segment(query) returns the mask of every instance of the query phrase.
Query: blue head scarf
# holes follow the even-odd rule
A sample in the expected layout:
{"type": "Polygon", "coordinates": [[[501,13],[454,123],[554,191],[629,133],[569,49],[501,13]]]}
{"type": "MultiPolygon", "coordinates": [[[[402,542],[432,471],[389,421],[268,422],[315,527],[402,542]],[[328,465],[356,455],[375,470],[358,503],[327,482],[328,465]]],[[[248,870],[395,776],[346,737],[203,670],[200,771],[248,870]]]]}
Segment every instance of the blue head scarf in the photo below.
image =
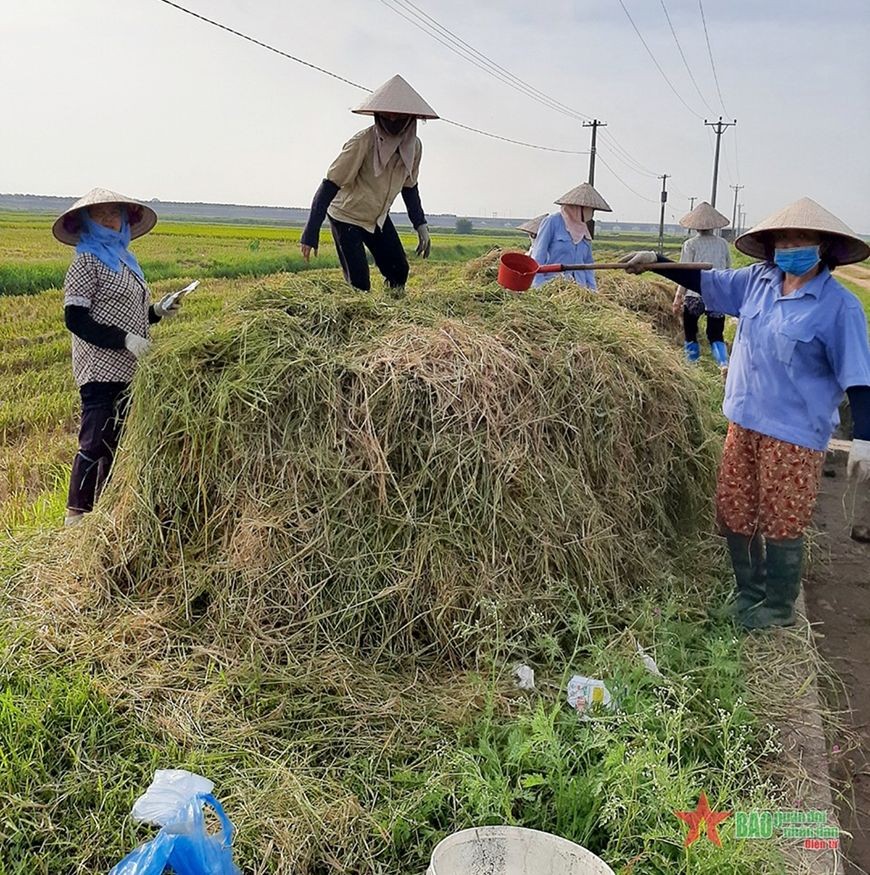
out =
{"type": "Polygon", "coordinates": [[[121,231],[117,231],[103,226],[93,220],[85,208],[79,212],[82,225],[79,242],[76,246],[76,253],[88,253],[93,255],[114,272],[120,272],[122,263],[141,279],[145,279],[142,270],[136,258],[128,248],[131,237],[131,232],[126,210],[123,211],[121,231]]]}

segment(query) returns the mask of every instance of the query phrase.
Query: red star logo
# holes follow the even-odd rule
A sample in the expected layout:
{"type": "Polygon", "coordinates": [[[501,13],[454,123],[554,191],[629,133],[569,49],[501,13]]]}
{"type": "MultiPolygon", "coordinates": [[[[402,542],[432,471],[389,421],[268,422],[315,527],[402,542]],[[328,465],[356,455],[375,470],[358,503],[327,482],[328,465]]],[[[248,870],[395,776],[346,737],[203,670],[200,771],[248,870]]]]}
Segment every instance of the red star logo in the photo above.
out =
{"type": "Polygon", "coordinates": [[[731,812],[713,812],[710,808],[706,794],[703,790],[700,795],[696,809],[692,811],[674,811],[676,816],[690,826],[684,844],[687,848],[699,838],[702,826],[705,826],[708,839],[721,848],[721,841],[716,827],[730,816],[731,812]]]}

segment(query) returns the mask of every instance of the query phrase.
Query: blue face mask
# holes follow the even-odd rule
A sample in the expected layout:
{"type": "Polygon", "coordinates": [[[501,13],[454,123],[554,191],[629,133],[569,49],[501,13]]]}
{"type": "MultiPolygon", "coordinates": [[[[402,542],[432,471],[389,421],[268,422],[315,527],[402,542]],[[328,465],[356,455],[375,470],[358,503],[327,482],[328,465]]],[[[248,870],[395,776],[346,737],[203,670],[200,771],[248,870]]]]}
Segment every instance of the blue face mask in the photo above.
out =
{"type": "Polygon", "coordinates": [[[774,262],[783,272],[801,277],[817,265],[820,259],[818,245],[783,249],[776,248],[774,262]]]}

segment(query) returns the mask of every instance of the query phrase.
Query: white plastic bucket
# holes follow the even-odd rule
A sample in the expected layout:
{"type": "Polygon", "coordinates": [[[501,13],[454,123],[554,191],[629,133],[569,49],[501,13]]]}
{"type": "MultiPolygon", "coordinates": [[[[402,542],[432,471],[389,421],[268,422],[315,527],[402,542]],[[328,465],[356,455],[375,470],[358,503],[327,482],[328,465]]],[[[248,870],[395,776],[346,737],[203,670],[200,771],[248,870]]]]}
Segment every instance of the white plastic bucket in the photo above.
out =
{"type": "Polygon", "coordinates": [[[505,826],[492,826],[464,830],[446,837],[434,849],[427,875],[614,875],[613,870],[596,855],[581,846],[563,838],[536,830],[505,826]]]}

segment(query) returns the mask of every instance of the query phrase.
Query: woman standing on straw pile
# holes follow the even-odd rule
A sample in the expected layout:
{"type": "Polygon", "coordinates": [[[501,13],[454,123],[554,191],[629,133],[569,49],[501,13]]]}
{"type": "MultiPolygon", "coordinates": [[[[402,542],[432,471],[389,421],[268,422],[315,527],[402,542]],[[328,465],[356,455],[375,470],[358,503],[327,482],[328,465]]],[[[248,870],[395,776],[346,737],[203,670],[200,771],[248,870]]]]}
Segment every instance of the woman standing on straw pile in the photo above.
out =
{"type": "MultiPolygon", "coordinates": [[[[854,421],[854,437],[848,463],[849,477],[864,485],[870,478],[870,352],[866,318],[860,301],[831,276],[835,266],[862,261],[870,255],[870,247],[836,217],[807,197],[762,221],[735,241],[738,250],[763,261],[743,269],[700,271],[656,269],[661,274],[699,293],[708,309],[741,317],[726,385],[724,412],[730,422],[718,478],[717,518],[728,545],[737,584],[735,613],[747,629],[792,625],[795,621],[794,605],[800,589],[804,532],[812,517],[825,450],[838,420],[838,406],[847,393],[854,421]]],[[[634,252],[624,257],[636,274],[658,259],[654,252],[634,252]]]]}
{"type": "MultiPolygon", "coordinates": [[[[686,240],[682,246],[680,262],[707,262],[717,269],[727,269],[731,267],[730,248],[724,239],[713,234],[714,230],[726,227],[729,223],[727,218],[706,202],[702,202],[680,220],[679,224],[687,229],[696,230],[698,234],[686,240]]],[[[703,300],[697,291],[679,285],[673,303],[675,315],[682,314],[685,339],[685,354],[688,362],[697,362],[700,357],[700,346],[698,340],[699,319],[705,312],[703,300]]],[[[706,311],[706,332],[713,358],[723,371],[728,368],[728,354],[724,339],[725,314],[706,311]]]]}
{"type": "Polygon", "coordinates": [[[66,327],[72,332],[72,359],[74,376],[80,392],[82,406],[79,447],[72,466],[65,525],[74,525],[90,512],[109,475],[128,405],[128,392],[138,361],[150,348],[149,325],[174,315],[179,304],[168,294],[157,304],[149,305],[149,290],[140,267],[128,245],[131,240],[150,232],[158,219],[153,209],[112,191],[96,188],[72,205],[53,223],[53,235],[62,243],[76,246],[76,255],[65,277],[64,314],[66,327]]]}
{"type": "Polygon", "coordinates": [[[392,295],[402,297],[409,272],[407,257],[388,212],[400,190],[410,219],[418,235],[417,255],[428,258],[431,246],[427,223],[419,195],[418,182],[422,145],[417,135],[417,119],[438,119],[437,114],[403,78],[397,75],[382,86],[353,111],[359,114],[374,116],[374,124],[352,137],[332,164],[315,195],[308,220],[301,238],[301,252],[306,261],[318,251],[320,229],[324,219],[328,215],[338,256],[347,282],[359,290],[370,291],[370,274],[365,248],[369,250],[392,295]]]}
{"type": "MultiPolygon", "coordinates": [[[[540,264],[591,264],[593,260],[591,244],[592,232],[589,226],[595,210],[611,211],[610,207],[597,191],[588,183],[583,183],[557,199],[555,203],[560,206],[560,211],[546,216],[541,223],[530,251],[531,256],[540,264]]],[[[595,290],[597,286],[594,271],[588,270],[566,272],[559,274],[536,274],[532,286],[538,286],[559,276],[572,279],[579,284],[595,290]]]]}

